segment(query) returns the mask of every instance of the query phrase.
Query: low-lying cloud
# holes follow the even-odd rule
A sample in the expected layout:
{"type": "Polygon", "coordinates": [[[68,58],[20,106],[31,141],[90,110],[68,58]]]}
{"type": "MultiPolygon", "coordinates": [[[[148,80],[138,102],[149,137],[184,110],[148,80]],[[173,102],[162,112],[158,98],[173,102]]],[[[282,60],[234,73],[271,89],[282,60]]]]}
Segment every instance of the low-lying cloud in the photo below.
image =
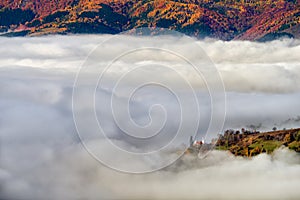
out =
{"type": "MultiPolygon", "coordinates": [[[[300,196],[296,186],[300,183],[300,164],[299,155],[286,149],[280,149],[272,155],[261,155],[252,159],[234,157],[225,152],[212,151],[203,161],[188,156],[173,165],[154,173],[135,175],[117,172],[104,166],[89,155],[80,143],[73,120],[72,105],[72,90],[77,71],[84,64],[84,60],[91,50],[110,36],[57,36],[33,38],[0,38],[0,168],[0,199],[121,199],[180,199],[184,198],[195,199],[296,199],[300,196]]],[[[289,39],[264,43],[258,43],[238,41],[226,42],[207,39],[195,42],[200,45],[218,69],[225,85],[227,99],[225,128],[238,128],[261,124],[261,130],[269,130],[276,126],[280,128],[299,127],[300,99],[300,41],[289,39]]],[[[110,78],[124,72],[134,64],[161,64],[180,69],[182,73],[195,87],[197,96],[201,99],[200,108],[201,118],[199,136],[206,130],[209,121],[210,103],[203,84],[190,68],[184,67],[174,59],[163,53],[157,53],[154,60],[145,60],[148,52],[139,52],[133,57],[129,57],[117,63],[116,67],[111,69],[105,83],[98,90],[97,112],[101,114],[101,123],[108,137],[123,148],[138,152],[158,148],[170,137],[155,138],[149,146],[145,143],[138,144],[124,136],[112,118],[109,105],[104,104],[112,93],[113,85],[110,78]]],[[[130,115],[136,124],[144,127],[156,117],[161,121],[165,117],[158,108],[148,112],[152,105],[158,103],[165,106],[167,117],[165,133],[173,134],[178,127],[180,113],[174,97],[160,88],[150,87],[146,90],[137,92],[130,103],[130,115]]],[[[116,54],[129,45],[136,47],[149,44],[162,44],[184,49],[190,47],[183,39],[171,44],[164,38],[138,38],[127,36],[122,36],[119,43],[113,43],[107,46],[106,53],[98,57],[99,61],[107,65],[112,54],[116,54]]],[[[85,120],[82,129],[88,133],[93,131],[95,127],[89,123],[89,110],[92,106],[86,98],[85,92],[89,90],[89,76],[98,73],[96,68],[86,75],[86,82],[78,87],[81,92],[78,108],[82,114],[79,120],[85,120]]],[[[170,72],[156,68],[149,74],[154,74],[167,81],[173,82],[177,93],[187,98],[186,88],[176,85],[178,77],[170,75],[170,72]]],[[[87,138],[87,142],[92,142],[99,151],[106,151],[102,137],[97,138],[87,138]]],[[[160,162],[161,156],[151,160],[141,160],[133,164],[141,167],[160,162]]],[[[147,79],[147,70],[144,75],[128,81],[122,88],[130,88],[135,81],[147,79]]],[[[179,140],[187,145],[189,137],[192,133],[188,133],[179,140]]],[[[126,99],[121,93],[117,98],[122,106],[126,99]]],[[[126,165],[126,158],[118,158],[118,155],[110,155],[126,165]]],[[[219,133],[209,133],[207,141],[219,133]]],[[[191,52],[192,59],[199,59],[195,53],[191,52]]]]}

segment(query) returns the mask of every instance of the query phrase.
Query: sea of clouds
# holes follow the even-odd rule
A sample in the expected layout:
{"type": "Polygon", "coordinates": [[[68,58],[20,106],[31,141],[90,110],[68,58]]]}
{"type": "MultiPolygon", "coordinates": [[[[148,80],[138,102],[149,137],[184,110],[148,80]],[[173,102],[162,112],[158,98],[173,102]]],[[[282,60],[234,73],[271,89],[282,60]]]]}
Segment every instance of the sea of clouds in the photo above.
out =
{"type": "MultiPolygon", "coordinates": [[[[173,165],[156,172],[136,175],[119,172],[103,165],[91,156],[81,144],[73,118],[72,96],[74,83],[79,69],[86,66],[86,58],[94,48],[111,37],[110,35],[86,35],[84,36],[55,36],[28,38],[0,38],[0,199],[132,199],[258,199],[297,199],[300,193],[297,187],[300,183],[300,160],[299,155],[286,149],[279,149],[272,155],[260,155],[252,159],[234,157],[226,152],[212,151],[206,158],[199,160],[189,156],[184,157],[173,165]]],[[[226,114],[223,130],[230,128],[238,129],[252,125],[258,125],[260,130],[270,130],[275,126],[279,128],[288,128],[299,127],[300,103],[300,40],[287,39],[263,43],[240,41],[227,42],[209,39],[193,42],[201,47],[218,70],[223,81],[226,93],[226,114]]],[[[152,77],[171,83],[176,95],[182,97],[188,104],[193,105],[188,89],[180,84],[179,77],[164,68],[157,67],[145,68],[143,72],[130,77],[121,84],[119,93],[113,91],[115,78],[127,73],[135,63],[151,66],[162,65],[177,69],[191,83],[200,102],[201,119],[198,138],[202,137],[201,132],[205,131],[210,119],[211,103],[205,91],[205,83],[187,66],[181,65],[176,58],[160,52],[153,53],[150,60],[148,51],[138,51],[132,56],[119,61],[106,72],[107,77],[96,94],[96,110],[102,127],[107,136],[120,147],[133,152],[143,152],[162,147],[172,136],[181,120],[176,97],[163,88],[151,86],[135,93],[129,103],[130,115],[135,124],[143,128],[150,124],[144,136],[151,135],[151,131],[159,130],[162,120],[166,124],[162,130],[164,136],[151,140],[150,144],[125,137],[120,129],[119,125],[130,130],[128,119],[120,114],[122,120],[116,124],[107,103],[112,94],[117,96],[117,105],[127,106],[126,92],[137,83],[152,77]],[[160,107],[150,107],[160,103],[160,107]]],[[[90,87],[89,82],[99,71],[99,66],[106,66],[114,55],[119,55],[129,46],[138,47],[158,44],[175,49],[189,51],[191,60],[202,59],[183,38],[170,43],[169,38],[120,36],[118,40],[101,46],[102,53],[95,58],[100,64],[86,73],[86,77],[77,87],[80,95],[76,96],[77,119],[81,122],[80,133],[93,133],[96,127],[89,120],[93,106],[88,98],[90,87]]],[[[146,168],[160,162],[168,155],[162,155],[154,159],[141,159],[133,161],[108,151],[102,137],[95,138],[88,134],[86,138],[80,138],[92,143],[97,151],[104,152],[123,168],[135,166],[139,169],[146,168]]],[[[179,145],[187,143],[192,131],[179,138],[179,145]]],[[[215,137],[218,133],[209,133],[206,137],[207,141],[215,137]]],[[[186,121],[194,121],[194,117],[184,117],[186,121]]],[[[195,107],[188,108],[191,114],[195,107]]],[[[139,132],[134,132],[135,136],[141,136],[139,132]]]]}

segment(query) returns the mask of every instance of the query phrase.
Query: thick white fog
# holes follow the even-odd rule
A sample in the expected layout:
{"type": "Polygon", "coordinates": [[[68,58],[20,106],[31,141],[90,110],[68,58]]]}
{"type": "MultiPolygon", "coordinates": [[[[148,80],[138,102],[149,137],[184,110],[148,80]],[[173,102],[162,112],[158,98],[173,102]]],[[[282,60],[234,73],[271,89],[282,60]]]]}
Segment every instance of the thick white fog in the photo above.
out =
{"type": "MultiPolygon", "coordinates": [[[[92,157],[81,144],[77,131],[83,132],[82,139],[92,146],[94,151],[104,152],[124,169],[134,166],[138,169],[148,168],[160,162],[167,156],[171,158],[173,153],[160,155],[156,158],[133,160],[108,151],[103,137],[95,137],[94,131],[96,127],[90,123],[90,109],[94,106],[88,98],[89,85],[90,77],[98,76],[98,66],[89,70],[78,87],[81,95],[76,96],[76,109],[80,111],[77,120],[81,121],[81,126],[76,129],[72,110],[72,97],[73,87],[78,70],[86,65],[85,59],[99,44],[112,36],[106,35],[87,35],[83,36],[57,36],[26,38],[0,38],[0,199],[183,199],[298,199],[300,192],[297,188],[300,183],[300,159],[299,155],[286,149],[279,149],[272,155],[260,155],[252,159],[234,157],[226,152],[213,151],[202,161],[188,156],[168,167],[156,172],[136,175],[118,172],[105,166],[92,157]]],[[[300,41],[289,39],[264,43],[241,41],[226,42],[208,39],[194,42],[201,47],[217,68],[224,83],[226,98],[226,114],[223,130],[230,128],[238,129],[252,125],[260,125],[259,130],[270,130],[275,126],[279,128],[287,128],[300,127],[300,41]]],[[[130,117],[140,127],[145,127],[150,124],[149,133],[132,132],[133,136],[143,137],[159,130],[161,123],[165,121],[162,137],[153,138],[150,143],[138,142],[123,135],[119,125],[128,130],[133,130],[127,119],[116,122],[112,120],[110,105],[107,104],[109,96],[116,95],[116,103],[121,109],[127,105],[126,93],[137,83],[142,82],[150,77],[170,82],[176,94],[191,107],[186,108],[191,115],[183,119],[194,122],[193,105],[189,91],[177,74],[156,66],[160,65],[176,69],[191,83],[200,102],[200,125],[197,138],[201,139],[209,123],[211,104],[206,92],[205,83],[188,67],[162,52],[158,52],[149,60],[147,51],[138,51],[132,56],[128,56],[107,71],[104,83],[98,88],[95,97],[96,114],[107,137],[120,147],[127,151],[138,152],[150,151],[164,146],[166,141],[171,140],[181,119],[176,97],[163,88],[150,86],[136,92],[129,103],[130,117]],[[128,77],[122,84],[119,91],[113,91],[115,85],[114,78],[131,69],[133,64],[155,66],[128,77]]],[[[129,36],[121,36],[117,42],[110,43],[103,47],[100,55],[96,58],[89,56],[100,62],[101,66],[106,66],[111,62],[111,58],[120,53],[129,46],[137,47],[159,44],[183,51],[189,51],[190,59],[201,60],[203,55],[198,55],[197,51],[193,51],[183,38],[171,44],[167,38],[140,38],[129,36]]],[[[194,132],[191,126],[187,133],[179,138],[179,143],[171,148],[182,148],[183,144],[187,145],[189,138],[194,132]]],[[[206,140],[216,137],[218,133],[207,133],[206,140]]],[[[117,113],[122,120],[124,115],[117,113]]]]}

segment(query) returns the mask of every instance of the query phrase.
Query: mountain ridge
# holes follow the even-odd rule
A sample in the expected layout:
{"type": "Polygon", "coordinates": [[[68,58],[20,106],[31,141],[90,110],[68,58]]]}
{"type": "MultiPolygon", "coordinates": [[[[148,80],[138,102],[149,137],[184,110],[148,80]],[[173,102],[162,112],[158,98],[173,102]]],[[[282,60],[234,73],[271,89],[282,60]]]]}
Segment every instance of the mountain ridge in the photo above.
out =
{"type": "Polygon", "coordinates": [[[114,0],[110,1],[106,0],[58,0],[54,1],[46,0],[0,0],[0,30],[5,31],[11,30],[12,37],[17,33],[31,36],[49,34],[88,33],[105,33],[114,34],[134,28],[145,27],[161,27],[179,31],[186,34],[200,38],[205,37],[211,37],[226,40],[267,40],[283,36],[300,38],[300,0],[277,0],[273,1],[267,0],[221,0],[217,1],[205,0],[170,0],[166,1],[158,0],[114,0]]]}

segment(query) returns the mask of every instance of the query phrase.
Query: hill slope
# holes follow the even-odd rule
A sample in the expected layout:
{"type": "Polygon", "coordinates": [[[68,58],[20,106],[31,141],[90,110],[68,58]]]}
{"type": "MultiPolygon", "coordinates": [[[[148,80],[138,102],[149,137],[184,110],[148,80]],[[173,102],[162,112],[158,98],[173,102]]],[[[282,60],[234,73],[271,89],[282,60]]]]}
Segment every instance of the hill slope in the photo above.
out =
{"type": "Polygon", "coordinates": [[[237,131],[230,130],[226,131],[224,135],[221,135],[216,143],[216,148],[222,150],[228,150],[235,155],[240,156],[247,156],[249,157],[257,155],[261,153],[272,153],[273,151],[281,146],[286,146],[295,151],[300,153],[300,128],[298,129],[282,130],[262,133],[245,131],[246,132],[241,133],[237,131]]]}
{"type": "Polygon", "coordinates": [[[238,39],[245,40],[266,40],[278,37],[284,35],[291,37],[299,37],[300,11],[300,0],[222,0],[218,1],[208,0],[125,0],[52,0],[0,0],[0,26],[2,31],[11,30],[15,32],[21,32],[25,35],[32,35],[60,33],[110,33],[114,34],[122,31],[144,26],[151,27],[163,27],[179,31],[193,36],[200,37],[208,36],[226,40],[238,39]]]}

